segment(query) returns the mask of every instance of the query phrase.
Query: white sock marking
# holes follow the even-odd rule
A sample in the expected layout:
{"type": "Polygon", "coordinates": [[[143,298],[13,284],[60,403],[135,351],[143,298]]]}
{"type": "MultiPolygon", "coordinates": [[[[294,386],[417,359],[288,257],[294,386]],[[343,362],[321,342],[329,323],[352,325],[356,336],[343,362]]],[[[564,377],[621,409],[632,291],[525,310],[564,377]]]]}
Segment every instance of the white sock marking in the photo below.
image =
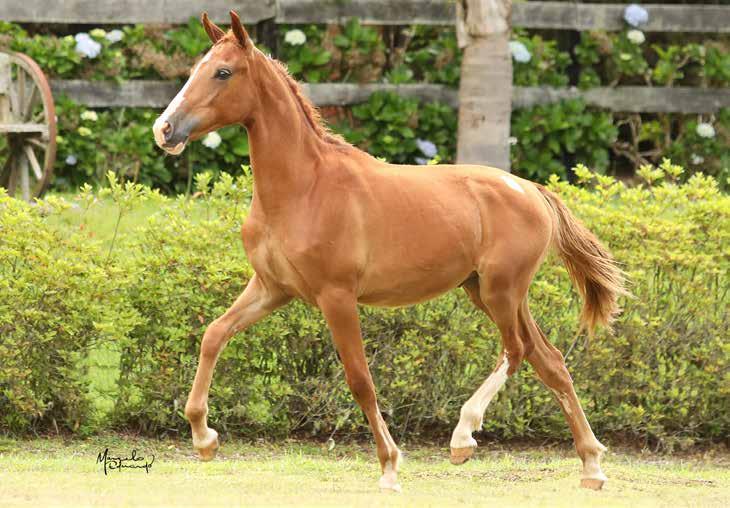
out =
{"type": "Polygon", "coordinates": [[[496,371],[491,374],[480,387],[464,405],[461,410],[460,419],[453,433],[450,446],[453,448],[463,448],[476,446],[476,442],[471,436],[472,432],[481,428],[482,419],[485,411],[492,399],[505,383],[507,379],[507,372],[509,365],[506,354],[504,359],[496,371]]]}

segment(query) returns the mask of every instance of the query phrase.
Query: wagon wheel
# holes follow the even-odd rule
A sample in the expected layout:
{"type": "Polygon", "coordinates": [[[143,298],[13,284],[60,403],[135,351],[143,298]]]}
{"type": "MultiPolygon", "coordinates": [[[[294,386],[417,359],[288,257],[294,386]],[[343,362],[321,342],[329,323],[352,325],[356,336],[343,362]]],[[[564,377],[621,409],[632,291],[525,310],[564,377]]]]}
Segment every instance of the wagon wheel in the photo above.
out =
{"type": "Polygon", "coordinates": [[[5,55],[0,53],[0,134],[7,134],[6,158],[4,162],[0,162],[0,186],[6,187],[10,195],[14,195],[18,188],[25,200],[41,196],[49,185],[56,156],[56,136],[57,132],[55,106],[48,81],[39,66],[30,58],[24,54],[14,53],[5,55]]]}

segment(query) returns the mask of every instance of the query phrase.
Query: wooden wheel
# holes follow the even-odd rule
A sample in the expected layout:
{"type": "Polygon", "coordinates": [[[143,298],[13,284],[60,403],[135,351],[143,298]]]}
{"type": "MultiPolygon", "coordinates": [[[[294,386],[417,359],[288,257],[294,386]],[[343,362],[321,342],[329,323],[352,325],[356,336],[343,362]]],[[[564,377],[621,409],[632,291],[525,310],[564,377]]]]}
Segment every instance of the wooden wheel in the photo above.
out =
{"type": "Polygon", "coordinates": [[[18,189],[25,200],[42,196],[50,183],[56,156],[56,136],[57,132],[55,107],[49,83],[39,66],[28,56],[18,53],[0,54],[0,134],[6,134],[6,145],[0,153],[0,186],[7,187],[9,195],[14,195],[18,189]]]}

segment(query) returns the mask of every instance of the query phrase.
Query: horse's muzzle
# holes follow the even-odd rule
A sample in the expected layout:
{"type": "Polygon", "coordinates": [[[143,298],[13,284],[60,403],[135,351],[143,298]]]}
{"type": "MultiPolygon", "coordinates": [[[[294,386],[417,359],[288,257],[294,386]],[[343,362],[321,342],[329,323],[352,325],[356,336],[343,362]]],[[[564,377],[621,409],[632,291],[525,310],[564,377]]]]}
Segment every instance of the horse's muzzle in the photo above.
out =
{"type": "Polygon", "coordinates": [[[191,115],[184,115],[174,114],[168,119],[164,118],[165,115],[160,116],[155,122],[153,126],[153,132],[156,143],[160,148],[173,155],[178,155],[183,151],[190,137],[191,133],[198,123],[197,119],[191,115]]]}

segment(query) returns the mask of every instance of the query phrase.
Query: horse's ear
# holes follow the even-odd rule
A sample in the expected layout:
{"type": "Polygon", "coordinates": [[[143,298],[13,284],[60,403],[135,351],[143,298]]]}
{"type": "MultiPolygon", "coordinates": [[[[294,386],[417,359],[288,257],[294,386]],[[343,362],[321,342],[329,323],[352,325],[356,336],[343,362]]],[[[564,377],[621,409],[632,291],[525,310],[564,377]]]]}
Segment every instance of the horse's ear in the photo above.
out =
{"type": "Polygon", "coordinates": [[[240,45],[245,49],[250,42],[248,34],[245,29],[242,25],[239,16],[232,10],[230,11],[231,23],[231,27],[234,34],[240,45]]]}
{"type": "Polygon", "coordinates": [[[211,40],[214,44],[224,36],[224,31],[213,23],[209,18],[207,12],[203,12],[201,19],[206,32],[211,40]]]}

